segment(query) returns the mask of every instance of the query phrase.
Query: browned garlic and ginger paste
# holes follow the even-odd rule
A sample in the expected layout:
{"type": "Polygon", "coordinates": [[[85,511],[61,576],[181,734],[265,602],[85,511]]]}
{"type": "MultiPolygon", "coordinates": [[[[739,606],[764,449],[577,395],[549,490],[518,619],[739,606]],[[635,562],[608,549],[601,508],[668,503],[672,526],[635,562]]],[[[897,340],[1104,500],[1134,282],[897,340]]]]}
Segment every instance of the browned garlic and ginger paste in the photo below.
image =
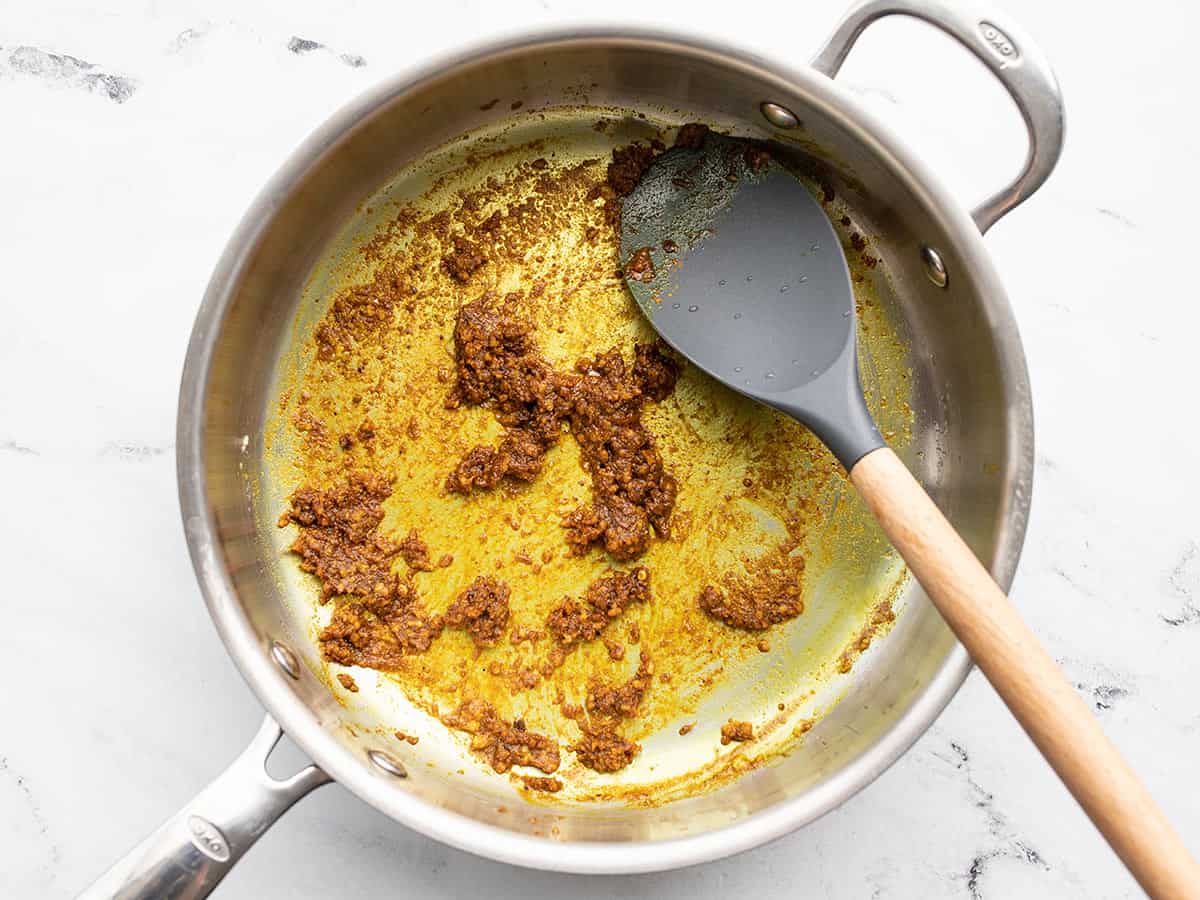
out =
{"type": "MultiPolygon", "coordinates": [[[[618,259],[619,203],[666,144],[657,138],[614,146],[608,156],[563,163],[536,143],[498,152],[488,177],[455,190],[450,176],[435,184],[425,202],[400,206],[359,250],[362,274],[337,291],[313,333],[311,362],[280,405],[290,411],[292,493],[278,525],[296,528],[289,550],[320,585],[320,653],[332,665],[378,671],[462,738],[484,763],[530,792],[555,795],[581,771],[615,774],[639,759],[645,739],[664,730],[674,740],[695,740],[696,710],[721,679],[726,664],[771,651],[764,634],[805,612],[806,546],[821,515],[811,497],[841,483],[842,472],[804,429],[762,410],[739,407],[719,388],[688,368],[642,323],[621,279],[653,277],[653,254],[677,254],[674,241],[618,259]],[[761,510],[779,523],[771,539],[761,537],[761,510]],[[815,461],[798,472],[798,457],[815,461]]],[[[733,719],[711,723],[712,746],[753,740],[756,727],[733,719]]],[[[676,142],[695,147],[705,140],[705,126],[688,124],[676,134],[676,142]]],[[[346,691],[366,690],[361,673],[336,673],[346,691]]],[[[755,166],[764,151],[747,146],[747,162],[755,166]]]]}

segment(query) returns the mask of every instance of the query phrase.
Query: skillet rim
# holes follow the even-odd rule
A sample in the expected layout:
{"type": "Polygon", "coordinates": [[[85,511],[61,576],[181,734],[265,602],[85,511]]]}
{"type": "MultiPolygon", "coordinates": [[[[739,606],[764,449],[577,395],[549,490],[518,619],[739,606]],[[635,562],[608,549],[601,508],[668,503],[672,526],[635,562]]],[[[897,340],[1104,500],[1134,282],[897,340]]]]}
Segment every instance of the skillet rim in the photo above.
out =
{"type": "Polygon", "coordinates": [[[242,676],[268,712],[317,765],[367,803],[403,825],[442,842],[497,861],[543,870],[593,874],[661,871],[716,860],[765,844],[816,820],[872,783],[921,737],[958,692],[973,664],[957,640],[924,691],[875,743],[832,776],[801,793],[730,824],[693,836],[657,840],[613,841],[555,841],[514,832],[435,806],[387,781],[325,731],[271,659],[267,642],[256,634],[239,603],[208,500],[203,426],[208,384],[220,331],[243,269],[272,220],[280,202],[350,127],[406,93],[479,61],[579,41],[698,56],[800,93],[891,165],[908,173],[915,193],[959,241],[964,270],[970,272],[996,335],[1002,372],[1007,375],[1010,459],[1008,513],[1000,534],[993,575],[1006,591],[1014,576],[1028,521],[1033,467],[1033,412],[1025,357],[1012,310],[981,236],[969,215],[916,154],[908,149],[847,89],[808,66],[797,67],[683,30],[576,25],[519,32],[434,57],[410,72],[396,73],[340,108],[296,148],[253,201],[228,242],[210,280],[195,321],[182,374],[177,421],[177,479],[183,525],[196,576],[215,627],[242,676]]]}

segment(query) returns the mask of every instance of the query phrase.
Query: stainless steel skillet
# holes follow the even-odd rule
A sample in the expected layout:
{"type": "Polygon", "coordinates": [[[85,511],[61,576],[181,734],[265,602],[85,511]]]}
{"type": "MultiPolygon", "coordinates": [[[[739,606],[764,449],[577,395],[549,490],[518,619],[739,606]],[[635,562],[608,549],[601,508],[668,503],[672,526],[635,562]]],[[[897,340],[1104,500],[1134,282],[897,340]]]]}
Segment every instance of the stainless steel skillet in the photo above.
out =
{"type": "Polygon", "coordinates": [[[305,793],[333,778],[405,825],[456,846],[514,864],[581,872],[639,872],[693,864],[750,848],[810,822],[869,783],[915,741],[952,697],[968,671],[968,657],[914,586],[893,631],[856,670],[848,695],[790,758],[715,792],[658,808],[553,811],[497,802],[493,795],[438,776],[366,732],[345,728],[344,711],[312,671],[315,651],[295,625],[262,539],[273,520],[247,488],[244,474],[261,466],[263,427],[272,398],[274,363],[286,348],[303,284],[343,221],[399,168],[508,110],[484,107],[497,95],[523,98],[528,109],[572,105],[584,90],[592,103],[714,125],[800,147],[814,159],[871,234],[891,277],[887,302],[896,310],[913,345],[916,473],[1003,587],[1012,579],[1024,534],[1032,472],[1032,407],[1019,336],[980,233],[1035,191],[1056,162],[1063,134],[1057,87],[1035,46],[1005,17],[971,4],[871,2],[855,7],[809,67],[793,68],[713,44],[661,33],[601,30],[532,35],[469,51],[390,81],[340,112],[297,151],[251,207],[217,267],[197,318],[180,391],[178,458],[181,506],[193,562],[215,624],[237,665],[270,713],[260,734],[232,767],[92,887],[87,896],[203,897],[267,827],[305,793]],[[1031,152],[1019,177],[971,215],[961,208],[925,167],[832,78],[863,27],[889,12],[917,16],[951,34],[980,58],[1012,93],[1030,130],[1031,152]],[[282,727],[317,763],[284,784],[270,780],[262,766],[282,727]]]}

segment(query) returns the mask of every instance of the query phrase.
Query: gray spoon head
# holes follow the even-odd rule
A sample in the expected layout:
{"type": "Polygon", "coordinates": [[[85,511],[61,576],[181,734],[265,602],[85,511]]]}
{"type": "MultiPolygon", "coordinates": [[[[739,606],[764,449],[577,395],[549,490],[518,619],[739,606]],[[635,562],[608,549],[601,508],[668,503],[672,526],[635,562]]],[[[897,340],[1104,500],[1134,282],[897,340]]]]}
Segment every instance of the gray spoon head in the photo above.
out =
{"type": "Polygon", "coordinates": [[[701,148],[675,147],[659,156],[622,203],[621,253],[626,279],[636,301],[664,340],[698,367],[736,391],[772,406],[807,424],[847,467],[883,443],[864,401],[857,370],[854,299],[848,267],[838,237],[818,202],[801,182],[757,147],[709,132],[701,148]]]}

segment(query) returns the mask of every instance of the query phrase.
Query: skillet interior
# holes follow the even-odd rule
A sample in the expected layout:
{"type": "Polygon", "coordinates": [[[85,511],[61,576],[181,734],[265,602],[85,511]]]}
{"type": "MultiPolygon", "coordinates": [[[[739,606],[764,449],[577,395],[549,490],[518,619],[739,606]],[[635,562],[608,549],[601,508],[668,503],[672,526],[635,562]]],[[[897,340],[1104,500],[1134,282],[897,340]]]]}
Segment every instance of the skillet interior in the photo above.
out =
{"type": "MultiPolygon", "coordinates": [[[[824,163],[859,225],[869,234],[891,278],[880,289],[880,300],[911,339],[913,438],[907,461],[983,558],[997,563],[1002,582],[1009,578],[1023,528],[1024,498],[1013,489],[1024,484],[1029,466],[1022,360],[998,339],[1012,326],[995,296],[984,300],[963,261],[975,255],[936,215],[928,196],[891,161],[875,156],[817,96],[738,61],[659,42],[609,38],[583,46],[560,42],[501,54],[415,88],[372,98],[373,113],[290,175],[298,188],[262,221],[229,284],[214,283],[226,315],[213,349],[202,440],[208,500],[216,519],[225,564],[260,646],[278,636],[300,653],[313,652],[302,621],[281,590],[274,520],[279,510],[279,494],[265,489],[263,445],[280,372],[266,363],[283,358],[291,344],[306,281],[361,202],[392,179],[396,171],[457,134],[509,114],[504,105],[482,110],[495,96],[523,101],[528,110],[583,102],[642,112],[654,120],[701,120],[753,137],[778,137],[756,115],[764,98],[786,102],[805,123],[795,136],[824,163]],[[931,287],[919,269],[919,246],[926,241],[940,247],[954,276],[947,292],[931,287]]],[[[652,810],[597,808],[545,810],[497,800],[494,791],[476,779],[450,779],[410,758],[408,780],[348,779],[318,753],[317,758],[374,803],[409,821],[420,818],[402,793],[505,829],[572,840],[630,840],[695,835],[793,798],[808,798],[808,818],[842,798],[832,788],[852,770],[860,786],[881,764],[870,752],[933,681],[962,677],[962,653],[917,590],[908,587],[897,600],[904,610],[891,633],[854,667],[846,696],[780,764],[751,773],[716,792],[652,810]]],[[[358,760],[380,741],[333,700],[313,667],[293,686],[329,733],[358,760]]]]}
{"type": "MultiPolygon", "coordinates": [[[[573,442],[563,439],[546,454],[544,471],[529,485],[512,482],[465,497],[442,489],[450,467],[473,446],[497,441],[497,425],[485,409],[445,408],[454,360],[450,334],[460,304],[510,293],[532,320],[540,351],[560,370],[615,347],[628,357],[636,340],[648,345],[654,338],[620,279],[616,231],[594,194],[613,149],[664,136],[670,126],[616,110],[570,107],[516,115],[434,152],[371,197],[339,235],[308,282],[296,323],[296,342],[280,361],[278,402],[269,418],[262,516],[288,508],[287,494],[297,488],[336,488],[361,471],[394,478],[380,531],[398,541],[413,528],[431,547],[430,570],[411,573],[421,609],[440,615],[477,574],[499,579],[511,590],[511,621],[500,643],[477,652],[466,632],[447,629],[425,650],[404,655],[388,678],[362,666],[331,665],[326,680],[360,731],[375,731],[380,744],[506,800],[513,794],[477,760],[465,758],[439,722],[465,699],[485,698],[503,718],[552,737],[565,753],[555,775],[567,789],[528,796],[546,803],[613,801],[657,805],[715,787],[786,752],[830,709],[852,681],[850,667],[893,622],[904,569],[832,457],[804,428],[685,367],[673,391],[642,413],[679,488],[669,539],[653,541],[635,563],[646,570],[652,598],[611,621],[600,638],[574,647],[552,672],[545,668],[560,646],[552,637],[514,644],[507,636],[544,627],[554,605],[612,571],[613,560],[598,549],[576,556],[567,551],[561,519],[589,496],[573,442]],[[592,679],[626,683],[643,662],[655,670],[634,715],[618,729],[645,747],[620,773],[597,774],[564,750],[579,738],[579,725],[560,714],[562,699],[585,708],[584,689],[592,679]],[[778,591],[781,579],[804,598],[805,612],[764,632],[730,628],[701,613],[696,597],[728,574],[748,581],[755,596],[778,591]],[[440,262],[453,245],[438,223],[451,212],[449,229],[487,221],[494,212],[509,211],[504,223],[475,233],[491,259],[461,283],[440,262]],[[730,718],[753,723],[754,741],[721,745],[719,728],[730,718]],[[358,325],[365,284],[389,311],[369,302],[369,328],[358,325]],[[334,296],[342,296],[339,318],[329,311],[334,296]],[[365,441],[354,437],[363,422],[372,430],[365,441]],[[350,692],[334,675],[356,679],[350,692]],[[421,740],[416,750],[396,732],[421,740]],[[803,559],[802,574],[786,560],[803,559]]],[[[856,271],[864,384],[878,423],[902,454],[911,443],[911,369],[883,265],[851,240],[854,224],[835,197],[826,204],[856,271]]],[[[296,530],[275,530],[270,550],[297,623],[310,622],[310,648],[337,604],[317,601],[317,579],[301,574],[286,550],[296,530]]]]}

